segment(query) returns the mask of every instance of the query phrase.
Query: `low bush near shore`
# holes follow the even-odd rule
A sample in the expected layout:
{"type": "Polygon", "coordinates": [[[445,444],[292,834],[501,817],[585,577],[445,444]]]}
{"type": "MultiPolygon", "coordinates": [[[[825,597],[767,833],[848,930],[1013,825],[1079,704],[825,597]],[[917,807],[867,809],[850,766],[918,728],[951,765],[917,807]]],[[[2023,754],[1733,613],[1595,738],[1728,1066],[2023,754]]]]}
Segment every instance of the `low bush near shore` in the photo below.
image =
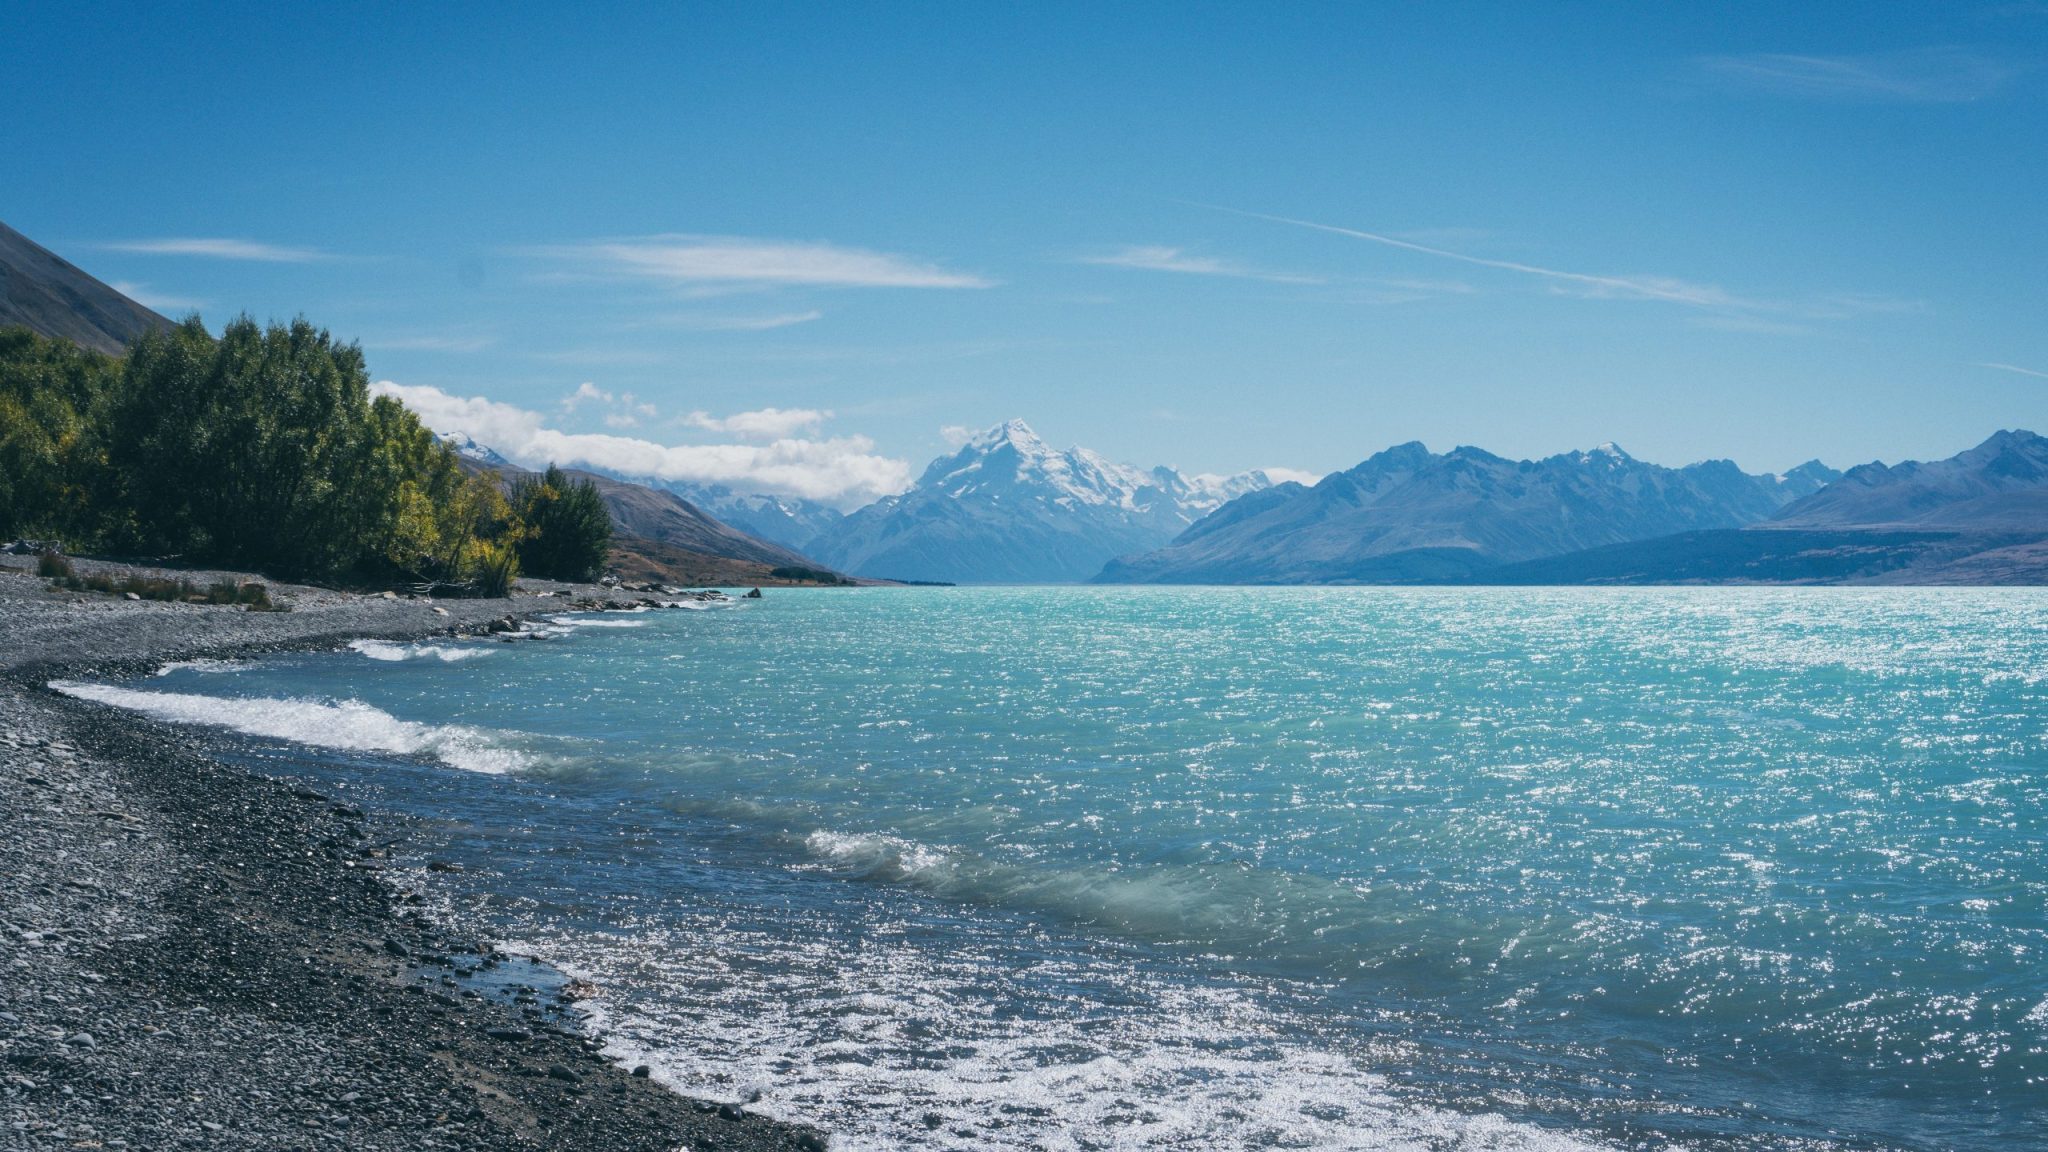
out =
{"type": "Polygon", "coordinates": [[[855,582],[831,571],[797,566],[774,567],[769,574],[773,577],[786,580],[833,585],[850,584],[855,582]]]}
{"type": "Polygon", "coordinates": [[[63,555],[53,552],[45,552],[38,556],[37,571],[38,576],[46,578],[70,577],[74,573],[71,564],[63,555]]]}
{"type": "Polygon", "coordinates": [[[280,611],[289,610],[272,601],[265,585],[253,582],[239,585],[231,581],[217,581],[203,589],[189,580],[147,576],[131,573],[117,575],[103,572],[84,576],[77,576],[66,562],[59,573],[45,572],[39,564],[39,574],[52,576],[54,585],[67,590],[115,595],[132,595],[144,600],[171,602],[188,602],[224,605],[240,604],[252,611],[280,611]]]}

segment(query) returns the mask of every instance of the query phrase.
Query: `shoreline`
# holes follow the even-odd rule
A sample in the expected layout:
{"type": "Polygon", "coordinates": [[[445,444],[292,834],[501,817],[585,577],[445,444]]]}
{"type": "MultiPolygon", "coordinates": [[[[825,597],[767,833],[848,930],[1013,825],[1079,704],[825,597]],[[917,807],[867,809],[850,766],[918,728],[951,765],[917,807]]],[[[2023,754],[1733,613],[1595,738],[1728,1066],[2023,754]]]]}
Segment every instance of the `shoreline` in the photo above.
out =
{"type": "MultiPolygon", "coordinates": [[[[0,1133],[24,1147],[191,1148],[537,1148],[822,1150],[823,1133],[745,1112],[741,1105],[689,1099],[609,1061],[572,1006],[584,990],[553,971],[428,920],[385,871],[386,817],[212,757],[206,734],[65,697],[45,687],[52,678],[131,678],[178,659],[244,658],[369,638],[406,641],[574,608],[560,597],[527,595],[492,601],[414,601],[272,584],[289,614],[52,593],[47,583],[8,564],[0,573],[0,819],[10,831],[0,854],[0,1133]]],[[[645,597],[591,586],[543,585],[622,608],[645,597]]]]}

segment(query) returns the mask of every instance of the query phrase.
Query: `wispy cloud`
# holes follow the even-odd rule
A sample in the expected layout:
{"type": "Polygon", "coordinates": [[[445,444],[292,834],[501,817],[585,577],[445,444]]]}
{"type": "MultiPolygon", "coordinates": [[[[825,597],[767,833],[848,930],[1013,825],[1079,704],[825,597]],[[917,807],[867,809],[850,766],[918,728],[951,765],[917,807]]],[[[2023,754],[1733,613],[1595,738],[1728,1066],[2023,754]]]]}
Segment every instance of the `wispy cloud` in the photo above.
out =
{"type": "Polygon", "coordinates": [[[650,328],[657,327],[706,332],[759,332],[794,326],[817,321],[825,316],[821,310],[755,315],[679,314],[654,318],[629,325],[634,328],[650,328]]]}
{"type": "Polygon", "coordinates": [[[1313,284],[1322,282],[1322,278],[1268,271],[1217,258],[1193,255],[1178,247],[1151,245],[1128,245],[1113,252],[1079,257],[1076,262],[1084,264],[1198,275],[1249,279],[1285,283],[1313,284]]]}
{"type": "Polygon", "coordinates": [[[1217,211],[1328,233],[1475,266],[1508,271],[1544,279],[1561,288],[1583,295],[1665,301],[1698,307],[1723,308],[1753,307],[1755,302],[1740,299],[1715,286],[1694,283],[1664,276],[1590,274],[1551,268],[1520,262],[1481,257],[1401,239],[1394,236],[1269,214],[1205,205],[1217,211]]]}
{"type": "Polygon", "coordinates": [[[1760,53],[1701,57],[1694,62],[1705,77],[1723,85],[1778,95],[1859,102],[1955,103],[1987,97],[2018,73],[2015,67],[1960,48],[1944,47],[1889,53],[1861,55],[1813,55],[1760,53]]]}
{"type": "Polygon", "coordinates": [[[623,366],[659,364],[665,360],[664,355],[650,349],[607,346],[594,346],[531,354],[533,359],[551,363],[587,366],[623,366]]]}
{"type": "Polygon", "coordinates": [[[1586,273],[1509,260],[1490,258],[1414,242],[1392,235],[1212,205],[1200,205],[1231,214],[1314,230],[1468,265],[1510,272],[1541,280],[1555,293],[1597,299],[1643,300],[1674,304],[1723,316],[1762,314],[1813,320],[1835,320],[1882,312],[1904,312],[1920,309],[1920,302],[1869,295],[1831,294],[1792,298],[1773,298],[1735,294],[1716,286],[1663,275],[1586,273]]]}
{"type": "Polygon", "coordinates": [[[117,281],[109,285],[118,292],[149,308],[164,312],[182,312],[197,311],[206,306],[206,302],[195,298],[159,293],[145,284],[125,281],[117,281]]]}
{"type": "Polygon", "coordinates": [[[383,380],[371,386],[373,394],[393,396],[408,406],[435,432],[465,434],[525,467],[541,467],[549,463],[600,468],[629,476],[729,485],[740,490],[795,495],[849,508],[906,489],[911,481],[908,462],[875,454],[872,441],[860,435],[822,439],[779,439],[767,444],[669,445],[645,439],[605,433],[570,433],[551,426],[543,414],[479,396],[460,397],[430,386],[410,386],[383,380]]]}
{"type": "Polygon", "coordinates": [[[1691,323],[1697,327],[1721,331],[1765,335],[1798,335],[1810,333],[1812,329],[1807,324],[1751,314],[1735,313],[1705,314],[1692,318],[1691,323]]]}
{"type": "Polygon", "coordinates": [[[572,413],[578,408],[588,403],[609,404],[614,400],[612,393],[601,389],[592,382],[584,381],[574,390],[560,401],[560,405],[565,413],[572,413]]]}
{"type": "Polygon", "coordinates": [[[1993,362],[1978,362],[1974,366],[2032,377],[2044,379],[2048,379],[2048,371],[2037,370],[2005,363],[1993,362]]]}
{"type": "Polygon", "coordinates": [[[770,407],[758,410],[736,413],[722,418],[700,411],[690,413],[683,422],[709,431],[734,435],[750,441],[773,441],[817,430],[833,415],[832,411],[813,409],[784,409],[770,407]]]}
{"type": "Polygon", "coordinates": [[[617,274],[653,279],[683,285],[731,283],[800,286],[968,289],[989,287],[995,282],[980,276],[948,270],[936,264],[906,256],[823,243],[789,242],[746,238],[679,235],[662,235],[536,249],[538,255],[584,263],[617,274]]]}
{"type": "Polygon", "coordinates": [[[365,341],[365,347],[378,350],[424,351],[459,353],[473,353],[493,347],[495,341],[493,337],[478,335],[463,336],[451,335],[425,335],[421,336],[389,338],[365,341]]]}
{"type": "Polygon", "coordinates": [[[572,415],[585,405],[594,405],[601,409],[602,422],[608,427],[621,429],[638,426],[643,419],[652,419],[660,413],[653,403],[642,402],[633,392],[614,393],[600,388],[586,380],[561,401],[560,405],[565,415],[572,415]]]}
{"type": "Polygon", "coordinates": [[[336,259],[335,255],[313,248],[279,245],[234,238],[159,238],[103,244],[102,250],[141,254],[183,256],[242,261],[282,263],[307,263],[336,259]]]}

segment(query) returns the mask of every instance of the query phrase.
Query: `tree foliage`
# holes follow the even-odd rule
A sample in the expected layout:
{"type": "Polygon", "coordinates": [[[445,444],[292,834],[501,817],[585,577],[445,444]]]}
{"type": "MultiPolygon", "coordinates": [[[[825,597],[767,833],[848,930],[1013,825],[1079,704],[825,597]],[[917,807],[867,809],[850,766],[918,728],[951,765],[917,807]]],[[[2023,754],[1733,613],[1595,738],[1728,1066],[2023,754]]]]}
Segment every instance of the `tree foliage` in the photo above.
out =
{"type": "Polygon", "coordinates": [[[196,319],[143,336],[118,360],[16,329],[0,330],[0,538],[28,535],[61,539],[74,547],[252,568],[304,579],[374,582],[408,579],[460,584],[501,595],[528,556],[545,571],[586,577],[602,566],[610,525],[591,485],[564,482],[556,469],[507,500],[495,473],[471,471],[396,399],[371,396],[361,351],[302,320],[263,327],[243,316],[214,339],[196,319]]]}
{"type": "Polygon", "coordinates": [[[0,534],[61,537],[75,534],[105,451],[97,435],[103,415],[107,379],[114,363],[102,355],[64,342],[44,340],[25,329],[0,329],[0,534]]]}
{"type": "Polygon", "coordinates": [[[513,482],[511,500],[514,511],[527,530],[518,543],[518,558],[523,570],[536,576],[565,581],[587,581],[595,578],[605,566],[611,539],[611,520],[595,484],[588,479],[572,480],[552,463],[541,476],[526,475],[513,482]]]}

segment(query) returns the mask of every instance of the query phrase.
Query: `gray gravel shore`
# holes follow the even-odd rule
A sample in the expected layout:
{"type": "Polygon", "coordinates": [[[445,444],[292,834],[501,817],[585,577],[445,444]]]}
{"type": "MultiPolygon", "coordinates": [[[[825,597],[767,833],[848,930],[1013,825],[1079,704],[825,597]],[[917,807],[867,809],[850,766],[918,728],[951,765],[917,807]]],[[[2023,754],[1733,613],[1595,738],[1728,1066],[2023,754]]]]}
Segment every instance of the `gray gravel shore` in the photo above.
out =
{"type": "Polygon", "coordinates": [[[168,660],[328,645],[364,637],[406,639],[566,606],[563,598],[536,599],[534,589],[622,604],[641,598],[590,587],[532,586],[510,600],[426,602],[272,585],[272,595],[293,609],[278,614],[57,592],[6,556],[0,565],[0,891],[0,1148],[467,1149],[823,1149],[822,1134],[748,1114],[741,1105],[687,1100],[606,1061],[577,1026],[570,988],[490,946],[427,921],[383,871],[376,815],[210,758],[204,734],[165,726],[47,691],[48,679],[137,674],[168,660]]]}

